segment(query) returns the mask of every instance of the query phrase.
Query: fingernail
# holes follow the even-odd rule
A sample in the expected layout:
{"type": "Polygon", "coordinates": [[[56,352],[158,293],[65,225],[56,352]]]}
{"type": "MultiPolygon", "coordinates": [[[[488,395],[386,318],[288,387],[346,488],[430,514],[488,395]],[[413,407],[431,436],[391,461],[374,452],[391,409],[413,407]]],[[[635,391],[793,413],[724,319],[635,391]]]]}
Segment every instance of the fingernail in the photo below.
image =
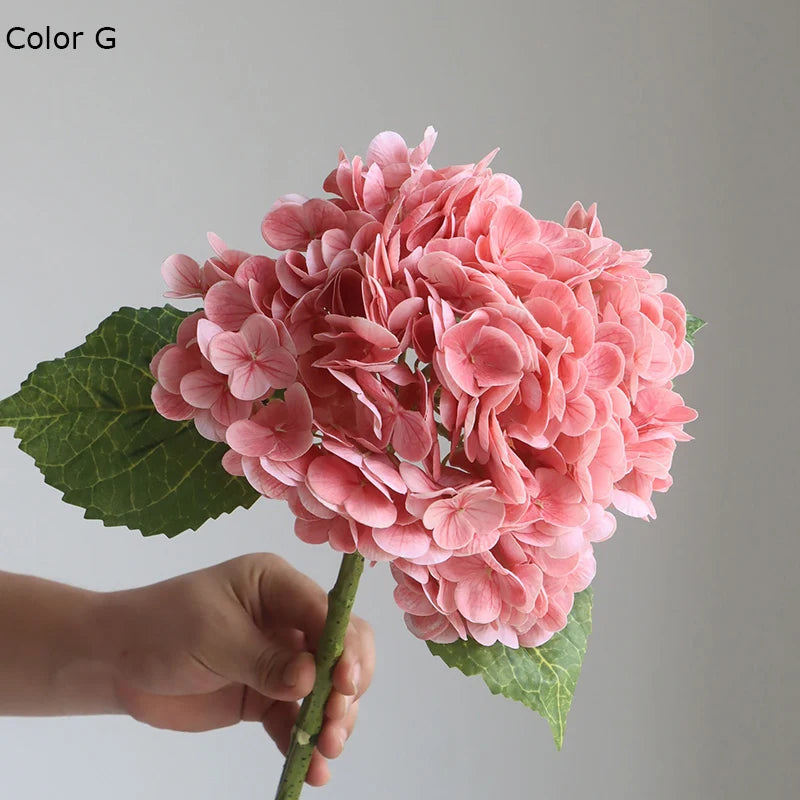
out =
{"type": "Polygon", "coordinates": [[[340,744],[342,750],[343,750],[346,742],[346,732],[342,729],[340,729],[338,733],[338,737],[340,744]]]}
{"type": "Polygon", "coordinates": [[[356,663],[353,668],[351,674],[351,678],[354,689],[354,693],[358,693],[359,684],[361,677],[361,668],[359,663],[356,663]]]}
{"type": "Polygon", "coordinates": [[[282,680],[285,686],[290,688],[296,685],[299,675],[300,664],[299,663],[299,658],[293,657],[285,667],[282,676],[282,680]]]}

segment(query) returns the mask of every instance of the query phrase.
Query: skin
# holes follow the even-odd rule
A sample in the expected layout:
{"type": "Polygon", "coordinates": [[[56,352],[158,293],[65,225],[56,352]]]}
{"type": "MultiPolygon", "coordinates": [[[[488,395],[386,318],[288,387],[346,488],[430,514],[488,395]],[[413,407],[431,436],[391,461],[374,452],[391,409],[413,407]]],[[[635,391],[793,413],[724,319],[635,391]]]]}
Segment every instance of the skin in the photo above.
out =
{"type": "MultiPolygon", "coordinates": [[[[301,699],[312,690],[315,674],[313,651],[324,624],[328,597],[320,586],[273,554],[252,554],[145,587],[113,592],[93,592],[33,577],[0,572],[0,640],[4,656],[0,660],[0,715],[33,716],[96,714],[125,714],[155,727],[181,731],[204,731],[250,721],[259,721],[284,755],[301,699]]],[[[369,623],[354,615],[346,636],[345,648],[333,674],[334,689],[326,707],[326,719],[308,772],[307,783],[321,787],[331,778],[326,759],[338,758],[355,725],[360,697],[370,684],[374,668],[374,639],[369,623]]]]}

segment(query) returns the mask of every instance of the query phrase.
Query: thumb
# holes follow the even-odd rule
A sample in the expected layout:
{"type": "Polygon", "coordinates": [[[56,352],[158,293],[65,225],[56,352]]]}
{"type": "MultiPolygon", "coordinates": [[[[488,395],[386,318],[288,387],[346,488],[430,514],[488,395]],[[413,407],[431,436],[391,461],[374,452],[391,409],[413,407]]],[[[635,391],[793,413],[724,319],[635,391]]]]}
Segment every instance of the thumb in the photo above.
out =
{"type": "Polygon", "coordinates": [[[262,695],[277,700],[296,700],[306,696],[313,688],[315,677],[315,657],[309,652],[298,649],[295,642],[260,630],[250,618],[243,615],[239,622],[229,627],[229,634],[221,640],[213,659],[214,671],[231,681],[247,685],[262,695]]]}

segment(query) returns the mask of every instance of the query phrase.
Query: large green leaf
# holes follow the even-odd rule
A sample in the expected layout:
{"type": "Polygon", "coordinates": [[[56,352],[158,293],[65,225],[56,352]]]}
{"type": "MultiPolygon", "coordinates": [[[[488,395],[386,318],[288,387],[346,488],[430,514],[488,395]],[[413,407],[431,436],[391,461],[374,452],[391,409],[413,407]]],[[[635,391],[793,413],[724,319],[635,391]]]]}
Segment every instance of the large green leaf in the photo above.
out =
{"type": "Polygon", "coordinates": [[[556,746],[560,750],[563,743],[567,717],[585,653],[591,628],[592,591],[589,587],[576,595],[566,627],[540,647],[512,649],[500,643],[485,647],[471,639],[457,641],[451,644],[427,643],[431,652],[441,657],[448,666],[457,668],[467,675],[480,675],[493,694],[500,694],[517,701],[536,711],[549,722],[556,746]]]}
{"type": "Polygon", "coordinates": [[[699,329],[706,325],[706,322],[698,317],[690,313],[687,313],[686,335],[686,339],[693,347],[695,335],[699,329]]]}
{"type": "Polygon", "coordinates": [[[122,308],[104,321],[82,344],[59,359],[39,364],[15,395],[0,401],[0,426],[13,426],[21,449],[33,457],[46,482],[63,492],[63,500],[86,509],[86,518],[102,520],[105,525],[124,525],[148,535],[160,533],[172,536],[241,506],[249,507],[259,496],[244,479],[228,475],[219,463],[226,446],[206,440],[198,434],[192,422],[171,422],[158,415],[149,397],[154,383],[148,362],[162,346],[175,340],[177,327],[188,314],[169,306],[147,309],[122,308]]]}

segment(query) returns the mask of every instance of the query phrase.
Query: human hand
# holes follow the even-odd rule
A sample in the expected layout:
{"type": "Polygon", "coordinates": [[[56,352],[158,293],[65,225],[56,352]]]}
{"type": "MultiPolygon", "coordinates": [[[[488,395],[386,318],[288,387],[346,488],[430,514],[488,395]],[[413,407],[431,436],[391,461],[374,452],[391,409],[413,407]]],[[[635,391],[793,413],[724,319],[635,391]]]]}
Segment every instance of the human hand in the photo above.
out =
{"type": "MultiPolygon", "coordinates": [[[[301,698],[310,693],[316,676],[313,652],[322,631],[327,609],[327,596],[322,588],[275,554],[252,554],[148,586],[101,595],[100,624],[107,637],[105,657],[110,661],[117,698],[124,711],[136,719],[156,727],[185,731],[202,731],[228,726],[243,721],[259,721],[285,755],[301,698]]],[[[368,622],[352,615],[342,655],[333,673],[333,690],[326,706],[326,717],[306,779],[310,785],[323,786],[331,776],[325,759],[338,758],[355,724],[360,697],[371,682],[374,666],[374,639],[368,622]]]]}

